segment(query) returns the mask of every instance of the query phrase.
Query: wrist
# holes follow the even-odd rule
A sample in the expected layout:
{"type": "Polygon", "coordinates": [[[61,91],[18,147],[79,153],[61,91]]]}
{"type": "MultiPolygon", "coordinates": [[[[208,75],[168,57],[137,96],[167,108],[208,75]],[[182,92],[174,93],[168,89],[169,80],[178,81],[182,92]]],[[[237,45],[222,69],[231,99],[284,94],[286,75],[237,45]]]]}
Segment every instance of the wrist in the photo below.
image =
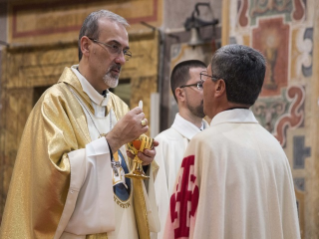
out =
{"type": "Polygon", "coordinates": [[[105,137],[106,140],[110,148],[110,150],[114,153],[115,151],[116,153],[118,149],[122,146],[120,142],[117,139],[116,141],[116,137],[113,137],[109,134],[108,133],[105,137]]]}

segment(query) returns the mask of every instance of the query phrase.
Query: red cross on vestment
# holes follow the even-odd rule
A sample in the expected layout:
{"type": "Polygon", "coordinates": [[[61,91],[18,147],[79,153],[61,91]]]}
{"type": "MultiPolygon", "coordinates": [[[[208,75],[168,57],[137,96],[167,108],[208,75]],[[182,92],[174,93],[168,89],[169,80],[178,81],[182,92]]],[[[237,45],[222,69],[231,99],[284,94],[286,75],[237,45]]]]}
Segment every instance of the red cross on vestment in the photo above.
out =
{"type": "Polygon", "coordinates": [[[189,237],[190,229],[190,219],[195,216],[199,198],[199,191],[194,170],[194,163],[195,159],[194,155],[192,155],[184,158],[178,176],[178,181],[176,185],[175,191],[171,197],[170,202],[170,211],[171,221],[174,225],[174,235],[176,239],[181,237],[185,238],[189,237]]]}

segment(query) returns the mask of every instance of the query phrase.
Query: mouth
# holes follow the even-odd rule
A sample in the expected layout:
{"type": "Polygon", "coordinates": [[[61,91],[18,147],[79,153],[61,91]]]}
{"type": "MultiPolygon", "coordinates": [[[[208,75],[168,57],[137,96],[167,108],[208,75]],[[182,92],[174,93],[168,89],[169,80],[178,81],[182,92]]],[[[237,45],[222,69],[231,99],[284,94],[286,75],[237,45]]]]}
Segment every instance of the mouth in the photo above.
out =
{"type": "Polygon", "coordinates": [[[112,74],[117,74],[118,76],[119,72],[120,74],[121,68],[120,66],[114,66],[116,67],[112,67],[111,70],[112,74]]]}
{"type": "Polygon", "coordinates": [[[111,70],[112,74],[119,74],[120,71],[118,70],[113,69],[111,70]]]}

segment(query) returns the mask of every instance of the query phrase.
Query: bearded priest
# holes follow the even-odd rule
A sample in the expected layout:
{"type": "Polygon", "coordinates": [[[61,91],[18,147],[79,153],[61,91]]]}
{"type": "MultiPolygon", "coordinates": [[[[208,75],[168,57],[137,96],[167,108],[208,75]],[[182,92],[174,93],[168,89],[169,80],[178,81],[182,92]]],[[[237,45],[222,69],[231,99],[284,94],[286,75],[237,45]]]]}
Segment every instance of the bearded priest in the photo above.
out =
{"type": "Polygon", "coordinates": [[[127,28],[128,24],[124,18],[107,10],[101,10],[92,13],[86,18],[80,31],[78,44],[80,63],[69,68],[65,68],[58,82],[43,94],[32,111],[26,124],[16,160],[1,227],[0,238],[4,239],[25,238],[54,239],[114,238],[149,239],[151,231],[155,232],[159,231],[159,226],[152,180],[157,166],[152,162],[155,156],[155,149],[151,148],[137,154],[145,166],[149,164],[150,180],[146,187],[141,179],[129,179],[124,176],[130,171],[131,159],[127,157],[125,145],[137,138],[148,130],[147,120],[141,108],[137,107],[131,110],[121,99],[108,90],[117,86],[122,65],[133,56],[129,49],[127,28]]]}

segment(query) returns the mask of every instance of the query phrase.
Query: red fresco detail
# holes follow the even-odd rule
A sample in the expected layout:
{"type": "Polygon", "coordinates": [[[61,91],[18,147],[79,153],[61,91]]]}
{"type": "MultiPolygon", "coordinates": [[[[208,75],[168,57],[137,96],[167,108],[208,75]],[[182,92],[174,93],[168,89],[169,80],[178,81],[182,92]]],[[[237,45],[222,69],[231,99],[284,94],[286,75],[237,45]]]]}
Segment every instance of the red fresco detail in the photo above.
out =
{"type": "MultiPolygon", "coordinates": [[[[30,36],[35,37],[33,36],[47,35],[75,31],[79,31],[82,25],[77,25],[55,28],[40,29],[27,31],[17,32],[17,12],[22,11],[32,10],[32,11],[63,7],[64,8],[71,5],[82,3],[86,3],[86,0],[71,0],[69,1],[64,1],[53,3],[47,3],[21,4],[13,6],[12,29],[13,29],[12,34],[12,38],[26,37],[30,36]]],[[[152,22],[157,21],[157,8],[158,0],[153,0],[153,11],[152,15],[143,17],[129,18],[126,19],[129,24],[134,24],[139,23],[142,21],[148,22],[152,22]]],[[[103,0],[95,0],[95,2],[105,1],[103,0]]]]}
{"type": "Polygon", "coordinates": [[[293,13],[293,18],[296,20],[301,20],[303,17],[305,13],[305,8],[303,2],[302,4],[302,0],[294,0],[294,7],[295,5],[294,9],[295,9],[293,13]]]}
{"type": "Polygon", "coordinates": [[[189,238],[190,227],[189,223],[191,216],[194,217],[197,209],[199,198],[199,190],[194,172],[194,163],[195,159],[194,154],[183,159],[181,166],[182,174],[177,184],[175,191],[171,197],[170,202],[170,211],[171,221],[174,226],[174,238],[189,238]]]}
{"type": "Polygon", "coordinates": [[[303,123],[304,117],[304,111],[302,108],[305,98],[305,94],[303,88],[297,86],[293,86],[288,89],[287,93],[287,97],[291,99],[294,99],[294,101],[291,105],[288,113],[279,118],[278,122],[275,127],[275,136],[280,143],[282,147],[286,147],[286,132],[285,132],[288,127],[291,128],[297,128],[303,123]]]}
{"type": "Polygon", "coordinates": [[[241,6],[240,6],[238,22],[239,22],[240,26],[244,27],[248,25],[248,19],[247,15],[248,5],[248,0],[241,0],[241,6]]]}
{"type": "Polygon", "coordinates": [[[266,73],[262,91],[260,96],[272,96],[281,94],[281,88],[287,86],[288,78],[288,69],[289,49],[289,25],[283,23],[283,17],[273,18],[261,20],[260,19],[258,28],[253,29],[253,37],[252,42],[253,48],[258,49],[265,56],[267,65],[266,73]]]}

